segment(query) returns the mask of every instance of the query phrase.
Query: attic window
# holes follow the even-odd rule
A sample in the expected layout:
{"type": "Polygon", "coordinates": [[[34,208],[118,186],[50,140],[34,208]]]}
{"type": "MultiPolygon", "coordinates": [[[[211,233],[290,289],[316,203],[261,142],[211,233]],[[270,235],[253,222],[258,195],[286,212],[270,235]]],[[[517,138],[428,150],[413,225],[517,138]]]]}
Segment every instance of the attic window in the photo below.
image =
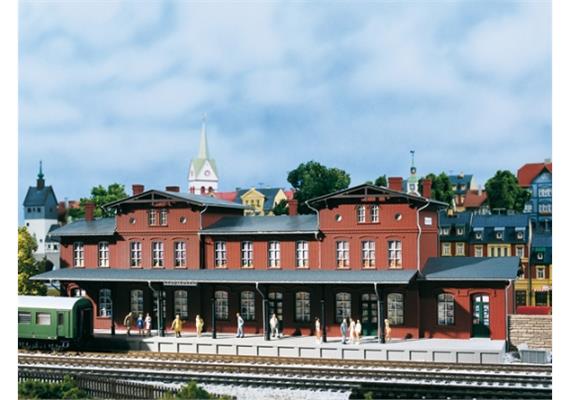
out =
{"type": "Polygon", "coordinates": [[[520,231],[518,231],[517,234],[517,239],[523,239],[524,237],[524,232],[520,231]]]}
{"type": "Polygon", "coordinates": [[[464,228],[460,227],[458,227],[457,229],[456,227],[457,235],[463,235],[464,233],[464,228]]]}
{"type": "Polygon", "coordinates": [[[503,239],[503,232],[501,231],[497,231],[496,234],[496,238],[499,239],[503,239]]]}
{"type": "Polygon", "coordinates": [[[539,260],[543,260],[544,256],[544,254],[540,252],[538,253],[537,254],[537,259],[539,260]]]}
{"type": "Polygon", "coordinates": [[[480,239],[478,240],[482,239],[482,232],[476,232],[475,235],[476,239],[480,239]]]}
{"type": "Polygon", "coordinates": [[[442,228],[442,235],[446,236],[449,235],[449,230],[450,232],[449,228],[445,227],[447,228],[442,228]]]}

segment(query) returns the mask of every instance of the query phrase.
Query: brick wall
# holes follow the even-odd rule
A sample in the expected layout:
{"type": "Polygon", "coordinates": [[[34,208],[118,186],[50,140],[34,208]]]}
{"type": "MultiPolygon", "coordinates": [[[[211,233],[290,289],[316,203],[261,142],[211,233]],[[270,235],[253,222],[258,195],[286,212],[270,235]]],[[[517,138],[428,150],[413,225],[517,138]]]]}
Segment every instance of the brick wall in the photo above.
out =
{"type": "Polygon", "coordinates": [[[537,348],[545,348],[552,349],[552,315],[509,315],[509,332],[510,344],[513,346],[517,346],[523,343],[526,343],[530,349],[537,348]]]}

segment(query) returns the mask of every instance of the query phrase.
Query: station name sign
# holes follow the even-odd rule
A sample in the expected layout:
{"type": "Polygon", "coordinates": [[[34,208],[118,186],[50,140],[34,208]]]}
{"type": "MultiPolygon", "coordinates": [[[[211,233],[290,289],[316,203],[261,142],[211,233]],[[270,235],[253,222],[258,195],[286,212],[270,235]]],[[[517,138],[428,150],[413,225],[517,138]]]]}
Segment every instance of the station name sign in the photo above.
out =
{"type": "Polygon", "coordinates": [[[162,284],[165,286],[197,286],[197,282],[196,281],[184,280],[177,280],[173,281],[166,281],[162,284]]]}

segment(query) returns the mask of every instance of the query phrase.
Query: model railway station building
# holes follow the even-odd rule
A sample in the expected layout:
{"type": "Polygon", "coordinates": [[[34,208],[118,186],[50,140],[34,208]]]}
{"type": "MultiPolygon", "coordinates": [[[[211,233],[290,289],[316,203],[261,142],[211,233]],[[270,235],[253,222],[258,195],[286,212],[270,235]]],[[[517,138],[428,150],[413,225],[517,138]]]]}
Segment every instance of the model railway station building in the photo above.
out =
{"type": "Polygon", "coordinates": [[[285,335],[312,335],[316,316],[329,336],[340,336],[339,326],[344,316],[361,320],[365,335],[384,337],[384,318],[390,321],[392,338],[468,338],[476,336],[505,340],[507,315],[513,313],[515,280],[520,272],[520,257],[439,257],[439,212],[448,205],[431,199],[429,193],[409,194],[402,191],[402,178],[390,178],[388,188],[364,184],[307,201],[314,214],[297,216],[295,199],[290,202],[290,216],[244,216],[245,205],[191,193],[180,193],[178,187],[168,187],[164,190],[144,190],[143,185],[133,185],[133,196],[105,205],[116,213],[112,218],[93,219],[93,204],[86,205],[86,219],[71,223],[51,232],[51,237],[60,242],[61,269],[37,275],[32,279],[60,282],[64,295],[88,297],[94,305],[94,328],[120,328],[126,314],[131,311],[136,315],[151,313],[154,328],[163,334],[177,313],[186,321],[185,330],[194,330],[194,318],[198,314],[204,319],[206,332],[235,332],[237,311],[244,317],[246,334],[268,334],[268,317],[275,312],[285,335]]]}

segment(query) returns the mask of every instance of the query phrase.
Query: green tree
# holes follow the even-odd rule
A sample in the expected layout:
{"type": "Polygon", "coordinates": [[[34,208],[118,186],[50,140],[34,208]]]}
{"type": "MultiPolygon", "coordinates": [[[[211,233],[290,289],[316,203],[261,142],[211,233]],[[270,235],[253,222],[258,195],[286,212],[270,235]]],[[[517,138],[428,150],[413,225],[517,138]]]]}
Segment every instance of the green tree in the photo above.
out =
{"type": "Polygon", "coordinates": [[[518,212],[522,212],[525,204],[530,198],[530,193],[519,186],[518,179],[510,171],[504,170],[498,170],[496,174],[485,183],[485,189],[487,193],[487,202],[491,210],[496,209],[514,210],[518,212]]]}
{"type": "Polygon", "coordinates": [[[328,168],[315,161],[310,161],[306,163],[302,163],[295,169],[289,172],[287,180],[296,189],[295,196],[299,203],[298,210],[299,214],[307,214],[313,212],[306,206],[305,201],[313,198],[331,193],[347,188],[350,184],[350,175],[341,169],[333,168],[328,168]]]}
{"type": "Polygon", "coordinates": [[[387,179],[386,175],[381,175],[383,176],[379,176],[374,182],[374,185],[379,186],[387,187],[388,186],[387,179]]]}
{"type": "Polygon", "coordinates": [[[124,185],[114,183],[109,185],[106,189],[101,185],[96,186],[91,189],[91,197],[87,198],[80,198],[80,207],[76,209],[69,209],[69,215],[73,220],[85,217],[85,205],[87,201],[92,201],[95,205],[94,217],[109,217],[114,215],[112,211],[105,211],[101,208],[104,204],[128,197],[124,185]]]}
{"type": "Polygon", "coordinates": [[[453,200],[455,196],[452,186],[450,178],[443,171],[438,175],[433,174],[435,173],[431,173],[421,180],[419,185],[420,193],[423,193],[423,184],[425,179],[431,179],[431,198],[440,201],[447,203],[451,205],[453,200]]]}
{"type": "Polygon", "coordinates": [[[66,375],[62,382],[51,383],[32,380],[28,380],[18,383],[18,397],[21,399],[85,399],[89,398],[85,392],[76,386],[74,379],[66,375]]]}
{"type": "Polygon", "coordinates": [[[216,396],[209,393],[198,385],[195,381],[190,381],[185,385],[181,387],[177,393],[167,392],[162,396],[162,399],[174,400],[175,399],[210,399],[229,400],[232,398],[228,396],[216,396]]]}
{"type": "Polygon", "coordinates": [[[23,295],[45,295],[47,292],[47,288],[42,282],[36,281],[30,281],[29,277],[45,271],[45,260],[39,261],[34,258],[33,254],[37,249],[37,244],[35,238],[31,236],[26,227],[18,227],[18,294],[23,295]]]}
{"type": "Polygon", "coordinates": [[[284,199],[277,204],[276,204],[272,210],[273,214],[277,216],[278,215],[288,215],[289,213],[288,205],[288,201],[284,199]]]}

